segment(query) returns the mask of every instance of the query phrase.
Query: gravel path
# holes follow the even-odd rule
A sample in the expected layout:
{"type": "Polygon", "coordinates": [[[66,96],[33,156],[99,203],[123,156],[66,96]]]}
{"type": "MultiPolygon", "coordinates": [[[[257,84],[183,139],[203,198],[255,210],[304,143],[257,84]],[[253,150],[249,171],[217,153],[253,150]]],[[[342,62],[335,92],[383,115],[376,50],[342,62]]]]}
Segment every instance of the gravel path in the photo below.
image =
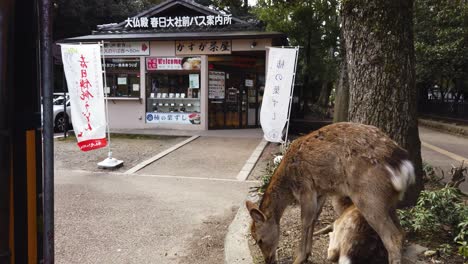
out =
{"type": "MultiPolygon", "coordinates": [[[[154,136],[111,136],[111,143],[112,157],[124,161],[124,166],[113,170],[119,172],[123,172],[131,168],[137,164],[186,139],[186,137],[154,136]]],[[[102,169],[98,168],[97,163],[105,159],[108,154],[108,147],[86,152],[81,151],[76,144],[76,139],[73,135],[65,139],[61,138],[55,139],[54,144],[54,160],[56,169],[86,170],[87,171],[102,171],[102,169]]]]}

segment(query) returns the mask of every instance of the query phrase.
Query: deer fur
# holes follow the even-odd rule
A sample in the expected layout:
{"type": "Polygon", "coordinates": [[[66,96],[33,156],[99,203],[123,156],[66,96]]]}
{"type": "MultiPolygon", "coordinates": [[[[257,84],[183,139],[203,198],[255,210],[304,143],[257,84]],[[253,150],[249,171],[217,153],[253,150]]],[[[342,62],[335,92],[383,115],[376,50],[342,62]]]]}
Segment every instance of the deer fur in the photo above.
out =
{"type": "Polygon", "coordinates": [[[301,209],[302,233],[300,245],[294,264],[304,263],[311,254],[314,226],[324,204],[326,197],[332,197],[335,210],[340,216],[352,202],[364,218],[380,237],[388,253],[389,264],[400,264],[403,235],[395,216],[395,210],[397,203],[408,186],[414,182],[414,170],[408,159],[409,154],[376,127],[352,123],[337,123],[322,128],[298,139],[292,143],[272,177],[270,183],[265,192],[259,207],[248,200],[246,205],[253,220],[251,227],[251,234],[259,246],[267,264],[276,263],[275,253],[279,242],[280,219],[286,207],[294,202],[299,202],[301,209]],[[349,201],[344,203],[338,201],[349,201]]]}
{"type": "Polygon", "coordinates": [[[353,204],[347,208],[333,224],[333,230],[329,235],[330,237],[327,260],[341,264],[351,263],[356,264],[365,264],[369,263],[378,264],[384,264],[388,263],[388,255],[382,242],[378,235],[369,225],[357,208],[353,204]]]}

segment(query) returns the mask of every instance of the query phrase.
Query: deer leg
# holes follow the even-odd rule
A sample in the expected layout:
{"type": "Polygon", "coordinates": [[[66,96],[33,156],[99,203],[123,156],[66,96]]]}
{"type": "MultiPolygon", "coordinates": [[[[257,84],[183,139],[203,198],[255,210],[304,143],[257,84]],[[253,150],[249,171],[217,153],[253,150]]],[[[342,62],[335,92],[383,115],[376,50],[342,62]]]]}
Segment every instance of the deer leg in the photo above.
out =
{"type": "Polygon", "coordinates": [[[301,240],[299,248],[298,254],[293,263],[294,264],[300,264],[306,261],[308,257],[311,253],[311,248],[315,219],[319,210],[318,206],[319,201],[318,200],[317,193],[314,191],[304,191],[300,197],[301,210],[302,232],[301,240]]]}
{"type": "Polygon", "coordinates": [[[403,238],[403,234],[399,227],[399,222],[397,225],[392,218],[395,218],[394,213],[390,212],[394,209],[388,205],[388,201],[384,201],[385,199],[372,195],[372,197],[367,197],[367,199],[352,199],[358,209],[369,224],[377,233],[381,239],[388,253],[389,264],[401,264],[401,255],[403,238]]]}
{"type": "Polygon", "coordinates": [[[313,235],[314,228],[317,220],[319,216],[320,215],[324,204],[326,200],[326,197],[324,196],[318,196],[317,199],[317,203],[314,217],[313,218],[313,222],[311,228],[307,231],[311,232],[308,235],[309,239],[308,241],[308,245],[306,245],[306,247],[309,251],[309,256],[312,251],[313,235]]]}

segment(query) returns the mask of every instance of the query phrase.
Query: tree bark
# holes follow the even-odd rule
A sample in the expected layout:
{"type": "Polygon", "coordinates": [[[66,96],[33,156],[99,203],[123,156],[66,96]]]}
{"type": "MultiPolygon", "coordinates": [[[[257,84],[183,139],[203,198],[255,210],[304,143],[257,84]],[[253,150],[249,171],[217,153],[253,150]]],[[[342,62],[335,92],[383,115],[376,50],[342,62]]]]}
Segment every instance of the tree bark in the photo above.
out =
{"type": "MultiPolygon", "coordinates": [[[[349,89],[347,67],[346,52],[344,39],[343,28],[344,27],[342,24],[342,28],[340,30],[340,51],[341,57],[339,77],[336,93],[335,101],[334,110],[333,122],[344,122],[348,121],[349,99],[349,89]]],[[[341,13],[340,18],[343,24],[342,15],[341,13]]]]}
{"type": "Polygon", "coordinates": [[[345,42],[350,94],[349,109],[349,121],[373,125],[378,127],[409,152],[410,159],[413,163],[416,170],[416,183],[407,192],[403,205],[414,205],[423,186],[422,181],[422,165],[420,143],[417,120],[417,91],[415,85],[415,63],[413,37],[413,0],[347,0],[343,2],[344,22],[344,38],[345,42]]]}

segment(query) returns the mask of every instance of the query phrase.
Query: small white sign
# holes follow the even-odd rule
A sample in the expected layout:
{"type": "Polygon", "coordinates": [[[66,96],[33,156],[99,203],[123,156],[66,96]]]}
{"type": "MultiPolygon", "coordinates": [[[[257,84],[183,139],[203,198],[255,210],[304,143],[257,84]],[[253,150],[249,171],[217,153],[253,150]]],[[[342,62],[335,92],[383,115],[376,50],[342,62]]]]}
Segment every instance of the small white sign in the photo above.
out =
{"type": "Polygon", "coordinates": [[[245,82],[245,86],[248,87],[253,87],[253,80],[246,79],[245,82]]]}
{"type": "Polygon", "coordinates": [[[188,124],[199,125],[200,123],[200,113],[176,113],[178,112],[170,113],[155,113],[150,112],[146,113],[146,123],[169,124],[188,124]]]}
{"type": "Polygon", "coordinates": [[[189,74],[189,88],[199,88],[199,74],[189,74]]]}
{"type": "Polygon", "coordinates": [[[126,85],[127,83],[127,78],[125,77],[118,77],[118,85],[126,85]]]}
{"type": "Polygon", "coordinates": [[[146,41],[142,42],[118,42],[104,43],[104,47],[102,49],[102,53],[107,56],[111,55],[112,56],[118,56],[141,55],[150,55],[150,46],[149,41],[146,41]]]}
{"type": "Polygon", "coordinates": [[[139,91],[139,84],[133,84],[132,87],[132,91],[139,91]]]}

